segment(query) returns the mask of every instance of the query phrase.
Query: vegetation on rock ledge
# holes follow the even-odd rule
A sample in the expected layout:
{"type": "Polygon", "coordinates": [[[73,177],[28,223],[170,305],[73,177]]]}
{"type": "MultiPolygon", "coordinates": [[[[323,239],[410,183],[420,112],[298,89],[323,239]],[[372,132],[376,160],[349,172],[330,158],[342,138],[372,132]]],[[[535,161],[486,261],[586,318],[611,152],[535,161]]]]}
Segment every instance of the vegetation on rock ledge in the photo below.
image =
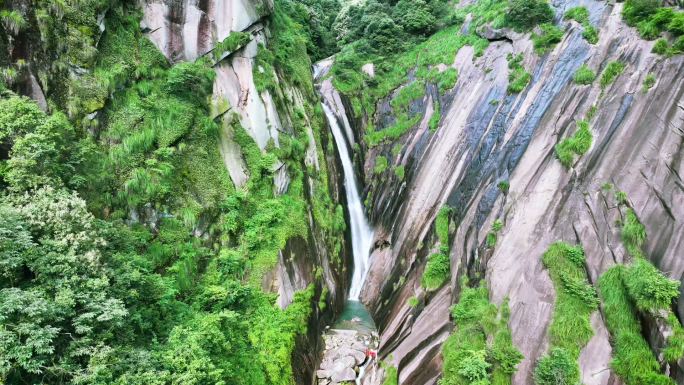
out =
{"type": "Polygon", "coordinates": [[[507,297],[498,307],[488,301],[488,292],[485,281],[481,281],[478,287],[472,288],[467,285],[467,279],[463,278],[459,302],[450,308],[456,329],[442,345],[442,353],[443,361],[442,368],[443,376],[439,383],[440,385],[493,384],[501,385],[510,384],[511,376],[516,369],[516,365],[524,358],[518,349],[513,345],[508,324],[510,313],[507,303],[507,297]]]}

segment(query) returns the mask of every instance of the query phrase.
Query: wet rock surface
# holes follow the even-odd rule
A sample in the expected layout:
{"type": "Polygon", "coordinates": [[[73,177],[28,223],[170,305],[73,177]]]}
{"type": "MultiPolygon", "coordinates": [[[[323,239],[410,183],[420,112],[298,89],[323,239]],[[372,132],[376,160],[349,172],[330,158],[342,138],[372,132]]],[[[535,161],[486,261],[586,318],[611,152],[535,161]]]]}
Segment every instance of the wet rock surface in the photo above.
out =
{"type": "MultiPolygon", "coordinates": [[[[441,345],[453,326],[447,308],[458,300],[462,276],[487,280],[491,301],[499,305],[508,295],[511,314],[509,323],[514,343],[525,357],[512,377],[512,384],[533,384],[534,363],[548,348],[547,330],[553,313],[555,291],[540,256],[550,243],[560,240],[585,247],[587,280],[595,286],[599,276],[613,264],[630,262],[619,233],[624,216],[615,199],[616,190],[627,193],[626,206],[632,208],[647,230],[643,250],[647,259],[672,279],[684,280],[684,260],[681,255],[684,226],[683,141],[684,127],[684,55],[665,57],[650,52],[654,43],[640,38],[637,31],[622,22],[622,3],[575,0],[553,1],[557,24],[566,29],[561,42],[544,55],[535,54],[529,35],[485,27],[478,32],[491,41],[481,57],[474,58],[472,46],[459,49],[452,66],[459,71],[454,89],[441,94],[431,87],[408,108],[426,114],[437,100],[442,118],[436,131],[430,134],[420,122],[396,141],[365,150],[359,157],[369,196],[366,208],[376,235],[371,266],[360,298],[372,315],[380,335],[379,357],[397,368],[399,384],[434,384],[441,375],[441,345]],[[437,241],[433,223],[441,205],[455,207],[449,233],[450,281],[431,293],[422,292],[419,281],[429,255],[437,241]],[[594,137],[591,148],[565,169],[556,158],[553,146],[573,133],[579,119],[587,119],[594,137]],[[523,53],[523,65],[533,78],[520,94],[507,95],[508,54],[523,53]],[[600,30],[598,44],[590,45],[582,38],[580,24],[561,20],[563,11],[576,6],[586,6],[590,23],[600,30]],[[371,161],[380,154],[406,170],[404,180],[373,178],[371,161]],[[602,70],[610,60],[625,62],[625,70],[604,88],[598,86],[602,70]],[[598,74],[592,85],[575,85],[571,76],[584,63],[598,74]],[[482,247],[494,219],[504,223],[493,248],[482,247]],[[643,79],[650,73],[658,80],[655,86],[642,92],[643,79]],[[503,192],[495,186],[503,179],[511,185],[503,192]],[[390,150],[399,143],[403,149],[395,158],[390,150]],[[419,298],[416,307],[406,303],[411,296],[419,298]],[[586,118],[591,106],[595,106],[596,115],[586,118]]],[[[619,384],[619,379],[610,371],[611,339],[600,310],[590,317],[594,335],[580,352],[581,381],[588,385],[619,384]]],[[[328,79],[319,82],[325,101],[338,107],[340,119],[356,130],[355,117],[344,109],[346,98],[333,90],[328,79]]],[[[667,332],[655,318],[640,320],[653,351],[660,352],[667,332]]],[[[388,98],[378,101],[376,115],[361,123],[360,135],[368,124],[383,127],[394,122],[388,98]]],[[[673,378],[684,384],[682,364],[661,362],[673,378]]],[[[684,299],[680,296],[676,310],[680,319],[684,316],[684,299]]],[[[380,376],[368,384],[381,384],[380,376]]]]}
{"type": "Polygon", "coordinates": [[[323,351],[320,369],[316,371],[317,384],[337,384],[343,382],[355,382],[363,372],[365,368],[373,359],[365,353],[369,350],[376,351],[379,345],[378,335],[374,332],[366,333],[361,333],[355,330],[335,329],[329,329],[323,336],[325,343],[325,350],[323,351]]]}

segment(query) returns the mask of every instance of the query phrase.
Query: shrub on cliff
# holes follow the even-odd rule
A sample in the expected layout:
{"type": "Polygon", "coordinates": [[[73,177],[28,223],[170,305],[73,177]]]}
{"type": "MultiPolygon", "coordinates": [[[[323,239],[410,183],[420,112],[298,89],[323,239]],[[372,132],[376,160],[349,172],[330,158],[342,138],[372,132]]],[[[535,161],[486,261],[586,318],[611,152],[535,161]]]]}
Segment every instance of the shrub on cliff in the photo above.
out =
{"type": "Polygon", "coordinates": [[[624,63],[616,61],[609,62],[604,71],[600,80],[600,88],[604,88],[613,81],[615,77],[621,73],[624,68],[624,63]]]}
{"type": "Polygon", "coordinates": [[[403,167],[402,166],[398,166],[395,170],[394,174],[395,174],[400,181],[404,179],[405,173],[405,171],[403,167]]]}
{"type": "Polygon", "coordinates": [[[440,287],[448,276],[450,271],[450,262],[448,256],[440,252],[434,252],[427,257],[428,261],[421,277],[421,285],[427,289],[432,290],[440,287]]]}
{"type": "Polygon", "coordinates": [[[626,23],[631,26],[635,26],[639,22],[648,19],[648,17],[656,13],[662,5],[662,0],[627,0],[623,6],[622,15],[626,23]]]}
{"type": "Polygon", "coordinates": [[[669,47],[667,40],[666,40],[662,38],[656,41],[652,49],[652,52],[661,55],[666,54],[669,47]]]}
{"type": "MultiPolygon", "coordinates": [[[[642,328],[637,318],[630,292],[626,289],[626,281],[630,268],[620,263],[611,267],[599,277],[598,285],[603,304],[605,322],[612,336],[613,358],[610,363],[611,367],[620,378],[629,385],[646,384],[644,383],[671,385],[675,384],[672,380],[660,373],[660,366],[648,344],[641,334],[642,328]]],[[[681,331],[675,327],[680,325],[673,325],[679,335],[681,331]]],[[[668,349],[669,352],[676,349],[668,349]]]]}
{"type": "Polygon", "coordinates": [[[576,84],[584,85],[591,84],[595,77],[595,73],[590,69],[588,68],[586,64],[583,64],[575,73],[573,76],[573,80],[574,80],[576,84]]]}
{"type": "Polygon", "coordinates": [[[381,156],[377,156],[376,159],[374,170],[375,173],[378,174],[384,172],[387,167],[387,160],[385,157],[381,156]]]}
{"type": "Polygon", "coordinates": [[[573,19],[579,23],[582,24],[588,21],[589,14],[585,6],[580,6],[578,7],[574,7],[569,9],[564,13],[563,18],[567,20],[573,19]]]}
{"type": "Polygon", "coordinates": [[[171,91],[185,93],[189,95],[205,95],[211,92],[211,89],[215,75],[214,70],[210,68],[194,62],[181,62],[173,67],[168,73],[167,83],[171,91]]]}
{"type": "Polygon", "coordinates": [[[594,27],[588,24],[583,27],[582,31],[582,35],[585,40],[587,40],[587,42],[591,44],[595,44],[597,43],[599,39],[598,34],[598,30],[594,27]]]}
{"type": "Polygon", "coordinates": [[[439,385],[494,384],[510,384],[511,374],[515,372],[517,364],[524,358],[518,349],[512,343],[508,322],[510,315],[507,296],[498,308],[495,304],[489,302],[486,282],[481,281],[478,287],[472,288],[467,285],[467,279],[463,278],[459,302],[450,308],[456,326],[455,330],[442,345],[443,362],[442,367],[443,377],[439,385]]]}
{"type": "Polygon", "coordinates": [[[536,53],[540,55],[552,48],[558,43],[562,40],[563,32],[564,32],[561,28],[557,27],[550,23],[545,23],[541,25],[540,24],[541,34],[532,33],[533,45],[536,53]]]}
{"type": "Polygon", "coordinates": [[[593,139],[593,135],[589,129],[589,124],[584,119],[576,122],[578,128],[576,132],[571,136],[564,139],[559,143],[555,147],[556,154],[561,163],[568,168],[572,165],[574,158],[574,154],[581,155],[587,151],[590,147],[593,139]]]}
{"type": "Polygon", "coordinates": [[[537,385],[545,385],[574,384],[579,383],[579,368],[567,352],[562,348],[557,347],[552,350],[550,354],[541,356],[538,360],[534,375],[534,380],[537,385]]]}
{"type": "Polygon", "coordinates": [[[554,13],[552,9],[545,0],[512,0],[510,4],[504,19],[505,24],[513,28],[517,31],[527,31],[542,23],[551,23],[554,13]]]}
{"type": "Polygon", "coordinates": [[[627,271],[624,277],[624,282],[630,296],[637,309],[646,312],[654,312],[658,310],[667,310],[671,303],[671,298],[679,296],[679,281],[672,280],[668,279],[665,275],[644,259],[639,258],[634,263],[627,271]]]}

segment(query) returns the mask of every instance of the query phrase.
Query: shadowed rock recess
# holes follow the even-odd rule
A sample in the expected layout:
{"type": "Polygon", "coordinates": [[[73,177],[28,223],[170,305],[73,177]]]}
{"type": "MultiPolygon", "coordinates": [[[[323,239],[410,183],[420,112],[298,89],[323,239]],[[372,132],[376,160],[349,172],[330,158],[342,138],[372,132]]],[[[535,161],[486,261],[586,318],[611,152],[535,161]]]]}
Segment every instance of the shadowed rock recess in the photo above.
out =
{"type": "Polygon", "coordinates": [[[684,384],[684,69],[684,10],[681,2],[566,0],[419,0],[342,2],[334,0],[243,0],[43,1],[14,0],[2,3],[0,47],[0,384],[279,384],[447,385],[464,384],[684,384]],[[371,245],[358,302],[350,303],[356,238],[350,225],[349,196],[361,199],[363,213],[353,211],[371,245]],[[345,165],[357,183],[345,183],[341,152],[345,165]]]}

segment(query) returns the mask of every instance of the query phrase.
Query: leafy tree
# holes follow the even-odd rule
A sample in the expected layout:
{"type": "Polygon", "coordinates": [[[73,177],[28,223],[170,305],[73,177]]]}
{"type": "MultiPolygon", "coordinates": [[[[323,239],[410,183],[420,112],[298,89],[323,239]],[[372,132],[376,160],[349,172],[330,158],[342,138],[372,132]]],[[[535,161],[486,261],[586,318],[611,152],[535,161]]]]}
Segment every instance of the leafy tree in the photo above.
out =
{"type": "Polygon", "coordinates": [[[210,94],[215,74],[213,70],[198,63],[190,62],[182,62],[175,66],[168,72],[167,83],[172,91],[194,95],[203,95],[210,94]]]}
{"type": "MultiPolygon", "coordinates": [[[[100,351],[97,347],[114,337],[113,332],[122,326],[128,313],[122,300],[111,295],[110,275],[114,273],[104,265],[104,253],[107,242],[101,230],[105,224],[99,222],[87,211],[85,201],[65,190],[45,187],[30,195],[21,195],[12,203],[22,208],[12,215],[18,227],[32,230],[32,237],[38,242],[24,253],[22,262],[14,259],[11,268],[3,271],[4,277],[20,265],[27,272],[18,280],[12,280],[11,285],[0,290],[0,331],[3,348],[0,352],[0,370],[17,379],[37,375],[57,379],[64,373],[82,374],[84,363],[100,351]]],[[[17,245],[16,241],[5,238],[0,242],[17,245]]]]}
{"type": "Polygon", "coordinates": [[[504,19],[505,23],[519,31],[527,31],[542,23],[549,23],[552,21],[554,13],[552,9],[548,4],[546,0],[512,0],[510,4],[504,19]]]}
{"type": "Polygon", "coordinates": [[[395,23],[393,19],[386,15],[372,15],[370,16],[364,16],[363,21],[367,26],[364,31],[364,37],[373,43],[373,45],[377,50],[386,54],[392,53],[397,51],[403,42],[402,37],[404,34],[403,28],[395,23]]]}
{"type": "Polygon", "coordinates": [[[435,16],[431,14],[427,3],[422,0],[400,0],[395,6],[393,10],[392,17],[397,23],[403,26],[404,30],[410,33],[422,34],[429,33],[435,30],[436,26],[436,20],[435,16]]]}
{"type": "Polygon", "coordinates": [[[544,355],[538,359],[534,375],[536,385],[573,385],[579,382],[579,371],[578,367],[568,353],[563,348],[557,347],[552,349],[550,355],[544,355]]]}
{"type": "Polygon", "coordinates": [[[13,95],[0,99],[0,142],[11,148],[10,155],[4,175],[5,180],[12,191],[20,191],[45,185],[61,185],[74,177],[79,161],[78,156],[71,153],[75,140],[73,131],[66,117],[59,113],[49,116],[39,109],[34,102],[27,98],[13,95]]]}
{"type": "Polygon", "coordinates": [[[657,12],[658,8],[662,7],[662,0],[629,0],[624,3],[622,14],[626,23],[631,26],[635,26],[639,22],[646,19],[657,12]]]}

